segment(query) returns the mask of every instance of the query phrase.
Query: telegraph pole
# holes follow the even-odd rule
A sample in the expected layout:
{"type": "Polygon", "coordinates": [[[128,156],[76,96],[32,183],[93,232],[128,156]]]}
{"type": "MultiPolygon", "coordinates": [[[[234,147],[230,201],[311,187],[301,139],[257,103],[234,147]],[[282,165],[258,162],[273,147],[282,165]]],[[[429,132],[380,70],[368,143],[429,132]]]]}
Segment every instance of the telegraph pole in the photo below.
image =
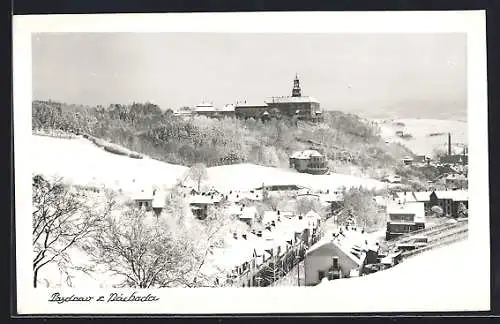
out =
{"type": "Polygon", "coordinates": [[[300,256],[298,255],[296,256],[297,262],[297,284],[300,288],[300,271],[299,273],[300,269],[300,256]]]}

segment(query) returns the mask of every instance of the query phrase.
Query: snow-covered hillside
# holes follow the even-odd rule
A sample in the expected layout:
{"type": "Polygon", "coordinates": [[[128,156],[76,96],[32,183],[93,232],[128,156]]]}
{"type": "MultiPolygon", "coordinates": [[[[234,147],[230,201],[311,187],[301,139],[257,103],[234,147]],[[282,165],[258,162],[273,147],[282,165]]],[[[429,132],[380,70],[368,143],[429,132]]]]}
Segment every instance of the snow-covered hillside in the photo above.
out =
{"type": "Polygon", "coordinates": [[[458,153],[462,153],[462,144],[468,144],[467,122],[463,121],[451,120],[426,119],[410,119],[380,120],[375,120],[381,128],[381,135],[386,141],[393,142],[399,142],[403,144],[416,154],[431,154],[435,148],[446,150],[448,143],[448,132],[452,134],[452,149],[458,153]],[[406,134],[410,134],[413,137],[409,139],[402,139],[396,135],[396,131],[402,131],[406,134]]]}
{"type": "MultiPolygon", "coordinates": [[[[60,176],[74,184],[99,186],[104,185],[111,188],[120,188],[125,191],[135,190],[139,187],[143,187],[155,185],[161,187],[170,187],[179,179],[183,178],[188,168],[183,166],[170,164],[148,158],[136,159],[107,152],[84,138],[70,139],[64,139],[32,135],[31,149],[33,153],[32,167],[33,173],[40,173],[47,176],[60,176]]],[[[363,186],[371,188],[381,188],[385,185],[378,181],[339,174],[325,175],[314,175],[298,173],[290,169],[280,169],[249,164],[238,164],[208,168],[208,175],[207,184],[221,191],[226,192],[233,190],[252,190],[264,184],[270,185],[283,184],[294,184],[315,189],[335,189],[340,187],[363,186]]]]}
{"type": "Polygon", "coordinates": [[[299,173],[291,169],[282,169],[249,164],[231,165],[208,168],[209,181],[215,188],[221,191],[226,192],[230,190],[252,190],[263,185],[288,185],[293,184],[306,187],[315,190],[324,190],[328,189],[333,190],[338,189],[343,186],[347,188],[360,186],[377,189],[384,188],[386,185],[379,181],[371,179],[365,179],[348,175],[341,174],[319,175],[315,175],[303,173],[299,173]]]}
{"type": "Polygon", "coordinates": [[[474,264],[466,262],[468,256],[474,255],[472,246],[468,240],[464,240],[426,252],[411,258],[392,268],[362,277],[329,281],[324,282],[318,285],[316,289],[332,291],[349,291],[349,296],[362,296],[363,305],[375,311],[386,309],[405,311],[428,309],[429,310],[443,311],[452,305],[454,310],[464,310],[474,306],[476,301],[480,304],[488,297],[478,294],[484,287],[476,282],[475,275],[476,269],[474,264]]]}
{"type": "Polygon", "coordinates": [[[40,173],[47,176],[60,176],[74,184],[83,185],[105,186],[125,190],[134,190],[139,186],[147,185],[170,186],[174,184],[177,178],[181,178],[187,169],[183,166],[170,164],[146,158],[142,159],[136,159],[107,152],[103,149],[96,146],[91,142],[83,138],[71,139],[64,139],[32,135],[31,140],[32,162],[32,173],[40,173]]]}

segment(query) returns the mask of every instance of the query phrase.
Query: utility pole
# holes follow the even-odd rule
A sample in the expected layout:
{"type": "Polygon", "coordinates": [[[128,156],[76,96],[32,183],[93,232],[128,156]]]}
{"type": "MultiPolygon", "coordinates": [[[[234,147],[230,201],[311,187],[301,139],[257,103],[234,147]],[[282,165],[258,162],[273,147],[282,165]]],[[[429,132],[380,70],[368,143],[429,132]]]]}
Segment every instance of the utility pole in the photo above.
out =
{"type": "Polygon", "coordinates": [[[300,269],[300,258],[297,254],[296,258],[297,260],[297,284],[300,288],[300,271],[299,273],[300,269]]]}

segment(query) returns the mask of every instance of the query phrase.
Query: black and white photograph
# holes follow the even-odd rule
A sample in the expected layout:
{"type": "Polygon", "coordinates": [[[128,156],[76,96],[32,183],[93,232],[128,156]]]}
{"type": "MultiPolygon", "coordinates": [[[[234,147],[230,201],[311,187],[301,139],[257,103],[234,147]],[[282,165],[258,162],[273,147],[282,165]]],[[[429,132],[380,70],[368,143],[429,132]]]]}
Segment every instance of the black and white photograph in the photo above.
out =
{"type": "Polygon", "coordinates": [[[41,313],[252,313],[426,311],[489,310],[490,304],[487,121],[484,12],[451,12],[427,17],[412,12],[356,14],[347,22],[349,13],[321,14],[309,13],[181,14],[93,17],[22,17],[14,27],[14,109],[16,185],[16,224],[18,311],[41,313]]]}

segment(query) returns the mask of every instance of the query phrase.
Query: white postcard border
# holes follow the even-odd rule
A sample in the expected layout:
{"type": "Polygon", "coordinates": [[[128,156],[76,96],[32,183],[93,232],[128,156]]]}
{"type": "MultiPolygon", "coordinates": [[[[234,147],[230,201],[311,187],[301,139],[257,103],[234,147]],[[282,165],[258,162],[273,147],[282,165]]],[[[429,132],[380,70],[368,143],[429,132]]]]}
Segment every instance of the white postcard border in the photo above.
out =
{"type": "MultiPolygon", "coordinates": [[[[127,314],[174,313],[179,314],[337,312],[444,311],[486,310],[490,308],[489,198],[486,72],[486,36],[484,11],[450,12],[349,12],[231,13],[72,15],[13,16],[14,122],[17,278],[17,304],[19,314],[96,314],[127,314]],[[106,304],[86,303],[72,303],[58,304],[47,302],[52,293],[100,296],[109,294],[110,290],[90,291],[83,289],[48,289],[32,287],[31,236],[31,161],[37,157],[30,156],[31,117],[31,34],[35,32],[210,32],[243,33],[447,33],[455,32],[467,33],[468,77],[469,189],[470,200],[469,247],[464,253],[464,266],[470,266],[472,257],[475,275],[457,283],[454,290],[443,291],[436,287],[434,291],[405,291],[401,286],[397,293],[373,291],[367,286],[366,291],[336,292],[316,287],[264,288],[255,289],[243,288],[211,288],[147,290],[146,295],[150,293],[161,298],[156,302],[106,304]]],[[[132,289],[114,290],[130,294],[132,289]]],[[[421,281],[431,274],[421,274],[421,281]]]]}

